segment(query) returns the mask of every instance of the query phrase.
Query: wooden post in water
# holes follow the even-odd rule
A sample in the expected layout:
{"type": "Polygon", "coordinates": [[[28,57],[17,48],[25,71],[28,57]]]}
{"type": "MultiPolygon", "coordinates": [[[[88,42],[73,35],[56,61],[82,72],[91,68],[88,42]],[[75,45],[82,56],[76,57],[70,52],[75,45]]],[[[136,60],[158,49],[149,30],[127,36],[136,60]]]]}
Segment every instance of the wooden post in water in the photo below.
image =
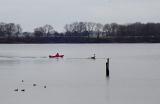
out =
{"type": "Polygon", "coordinates": [[[107,58],[106,67],[106,77],[109,77],[109,58],[107,58]]]}

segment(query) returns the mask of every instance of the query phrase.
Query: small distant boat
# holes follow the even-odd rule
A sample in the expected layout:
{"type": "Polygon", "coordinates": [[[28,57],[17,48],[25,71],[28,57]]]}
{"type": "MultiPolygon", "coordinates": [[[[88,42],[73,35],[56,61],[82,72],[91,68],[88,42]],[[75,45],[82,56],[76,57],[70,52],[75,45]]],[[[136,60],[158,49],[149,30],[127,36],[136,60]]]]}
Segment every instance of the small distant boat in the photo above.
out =
{"type": "Polygon", "coordinates": [[[65,55],[61,55],[58,53],[55,55],[49,55],[49,58],[63,58],[64,56],[65,55]]]}
{"type": "Polygon", "coordinates": [[[96,59],[95,53],[94,56],[91,57],[91,59],[96,59]]]}

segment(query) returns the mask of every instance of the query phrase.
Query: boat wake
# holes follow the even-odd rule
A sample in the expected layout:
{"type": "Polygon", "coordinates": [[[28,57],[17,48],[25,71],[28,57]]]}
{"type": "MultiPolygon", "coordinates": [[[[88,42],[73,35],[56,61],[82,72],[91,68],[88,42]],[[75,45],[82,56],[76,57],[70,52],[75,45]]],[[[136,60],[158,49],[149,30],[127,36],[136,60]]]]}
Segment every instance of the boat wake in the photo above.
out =
{"type": "Polygon", "coordinates": [[[49,58],[45,56],[35,56],[37,57],[33,56],[0,56],[1,60],[3,58],[4,59],[5,58],[9,59],[20,58],[30,59],[41,58],[49,58]]]}

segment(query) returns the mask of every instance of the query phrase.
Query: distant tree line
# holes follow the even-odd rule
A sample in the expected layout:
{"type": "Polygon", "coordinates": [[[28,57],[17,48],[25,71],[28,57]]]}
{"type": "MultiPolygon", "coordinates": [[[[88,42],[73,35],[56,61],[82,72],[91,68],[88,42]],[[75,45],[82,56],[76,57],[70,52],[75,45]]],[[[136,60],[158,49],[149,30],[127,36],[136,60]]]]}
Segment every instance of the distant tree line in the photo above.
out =
{"type": "Polygon", "coordinates": [[[20,25],[18,24],[10,23],[6,24],[8,23],[0,23],[0,37],[17,37],[22,33],[22,29],[20,25]]]}
{"type": "Polygon", "coordinates": [[[0,43],[92,43],[96,42],[100,43],[119,42],[160,42],[160,23],[142,23],[138,22],[129,24],[119,24],[115,23],[107,24],[103,24],[91,22],[76,22],[69,24],[64,25],[65,32],[57,32],[54,28],[53,26],[47,24],[43,26],[37,27],[34,30],[34,32],[23,32],[22,29],[21,25],[13,23],[2,23],[1,21],[0,26],[0,43]]]}

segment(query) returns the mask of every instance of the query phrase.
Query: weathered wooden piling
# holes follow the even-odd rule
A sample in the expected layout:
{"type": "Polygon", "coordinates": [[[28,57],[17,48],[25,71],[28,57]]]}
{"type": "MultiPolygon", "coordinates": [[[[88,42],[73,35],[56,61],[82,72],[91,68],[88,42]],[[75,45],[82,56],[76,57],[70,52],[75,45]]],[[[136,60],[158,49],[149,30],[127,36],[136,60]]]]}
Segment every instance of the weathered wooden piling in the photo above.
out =
{"type": "Polygon", "coordinates": [[[109,77],[109,58],[107,58],[106,67],[106,77],[109,77]]]}

